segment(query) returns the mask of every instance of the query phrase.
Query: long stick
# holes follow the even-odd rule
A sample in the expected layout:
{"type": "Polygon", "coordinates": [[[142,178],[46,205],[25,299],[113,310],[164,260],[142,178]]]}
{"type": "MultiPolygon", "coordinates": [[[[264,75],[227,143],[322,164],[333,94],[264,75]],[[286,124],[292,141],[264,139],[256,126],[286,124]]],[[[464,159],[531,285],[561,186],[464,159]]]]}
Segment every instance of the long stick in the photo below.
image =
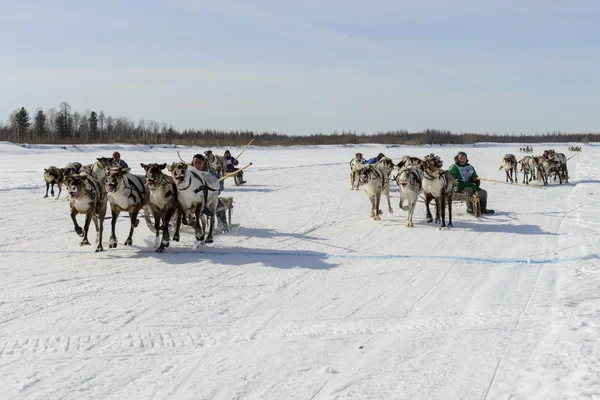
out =
{"type": "Polygon", "coordinates": [[[577,152],[570,157],[565,160],[567,161],[574,157],[579,155],[579,152],[577,152]]]}
{"type": "Polygon", "coordinates": [[[480,180],[485,181],[494,182],[499,183],[512,185],[519,186],[527,187],[530,188],[545,189],[547,188],[543,186],[529,185],[524,184],[507,182],[498,180],[483,178],[479,177],[480,180]]]}
{"type": "Polygon", "coordinates": [[[249,164],[237,170],[227,174],[220,178],[219,177],[219,181],[223,181],[228,178],[236,175],[240,172],[252,165],[252,162],[249,163],[249,164]]]}
{"type": "Polygon", "coordinates": [[[252,139],[244,148],[236,158],[236,160],[240,158],[240,157],[243,153],[250,145],[255,139],[257,137],[253,137],[252,139]]]}

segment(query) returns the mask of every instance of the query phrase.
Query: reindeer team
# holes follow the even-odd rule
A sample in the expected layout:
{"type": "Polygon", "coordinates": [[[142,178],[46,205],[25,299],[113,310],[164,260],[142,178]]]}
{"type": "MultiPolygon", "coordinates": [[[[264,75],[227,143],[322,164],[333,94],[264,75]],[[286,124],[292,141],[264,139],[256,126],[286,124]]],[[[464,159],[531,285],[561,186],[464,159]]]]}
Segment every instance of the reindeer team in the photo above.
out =
{"type": "MultiPolygon", "coordinates": [[[[350,162],[350,176],[351,190],[359,190],[360,185],[365,185],[365,191],[371,202],[371,217],[375,220],[380,220],[382,212],[379,208],[381,195],[385,194],[388,199],[389,213],[393,212],[389,202],[389,183],[392,179],[397,183],[400,193],[399,208],[408,212],[406,226],[413,227],[413,219],[414,211],[420,195],[423,194],[426,207],[426,219],[428,223],[434,221],[429,205],[433,199],[436,205],[436,223],[441,223],[440,229],[452,226],[452,207],[455,181],[450,173],[442,169],[443,163],[439,157],[433,154],[427,155],[422,159],[405,155],[398,164],[394,164],[389,158],[383,157],[374,165],[368,164],[361,153],[356,153],[354,157],[350,162]],[[446,207],[448,211],[448,223],[446,226],[446,207]]],[[[561,183],[568,182],[567,160],[564,154],[557,153],[553,150],[546,150],[542,156],[525,156],[519,162],[513,154],[507,154],[502,157],[500,170],[504,170],[506,175],[506,182],[514,183],[518,182],[518,166],[523,175],[523,183],[528,184],[536,178],[542,181],[544,185],[548,185],[548,178],[552,177],[561,183]]]]}
{"type": "MultiPolygon", "coordinates": [[[[130,168],[115,167],[113,158],[101,157],[88,166],[77,162],[70,163],[63,168],[51,167],[44,169],[44,179],[46,183],[46,198],[49,188],[53,197],[55,184],[58,188],[58,200],[64,183],[69,194],[71,219],[76,233],[82,238],[81,245],[89,245],[88,231],[92,220],[96,229],[96,252],[103,251],[102,241],[103,225],[108,205],[111,210],[111,233],[108,248],[117,248],[116,223],[121,212],[128,212],[130,221],[130,231],[123,245],[129,246],[133,245],[133,234],[139,223],[139,214],[142,209],[153,216],[156,235],[157,252],[163,252],[170,244],[169,222],[176,215],[176,225],[172,240],[179,241],[181,224],[193,223],[196,241],[194,247],[214,241],[215,220],[219,199],[219,180],[209,173],[197,170],[186,162],[140,164],[146,175],[131,174],[130,168]],[[76,221],[77,214],[85,214],[83,229],[76,221]],[[170,176],[162,172],[166,169],[170,172],[170,176]]],[[[380,206],[381,196],[385,194],[389,213],[393,213],[390,201],[390,182],[395,181],[399,187],[400,197],[399,208],[407,212],[406,227],[414,227],[413,216],[420,194],[424,196],[427,223],[435,221],[429,208],[431,201],[435,200],[436,212],[435,223],[441,223],[440,229],[452,226],[452,207],[455,182],[450,172],[442,169],[443,161],[433,153],[421,158],[405,156],[396,164],[382,153],[375,164],[368,164],[361,153],[356,153],[350,164],[350,181],[352,190],[358,190],[362,184],[371,203],[370,217],[380,221],[382,212],[380,206]]],[[[550,177],[563,183],[568,181],[567,159],[564,154],[547,149],[542,156],[525,156],[519,162],[513,154],[507,154],[502,158],[500,169],[505,171],[507,183],[517,183],[519,170],[523,175],[523,183],[528,184],[535,179],[541,180],[546,186],[550,177]]],[[[208,150],[204,153],[211,168],[222,174],[226,173],[224,159],[208,150]]]]}
{"type": "MultiPolygon", "coordinates": [[[[58,199],[64,183],[69,194],[70,214],[76,233],[82,238],[81,245],[90,245],[88,238],[89,226],[93,220],[96,230],[96,253],[104,250],[102,243],[103,225],[108,205],[111,211],[111,233],[109,241],[109,248],[116,248],[118,244],[115,229],[120,212],[129,213],[130,231],[123,245],[132,246],[134,230],[139,224],[139,215],[142,210],[153,215],[157,246],[156,252],[163,252],[170,244],[169,222],[175,214],[177,221],[172,239],[179,242],[181,222],[193,221],[197,248],[204,243],[212,243],[219,197],[219,180],[210,173],[198,170],[183,161],[170,164],[140,164],[145,171],[144,175],[131,174],[130,168],[123,168],[116,166],[113,158],[101,157],[91,164],[71,163],[63,168],[51,167],[44,169],[44,179],[46,183],[46,198],[50,189],[54,198],[54,184],[59,188],[58,199]],[[83,229],[78,223],[76,217],[79,213],[85,215],[83,229]],[[165,167],[170,172],[170,176],[163,173],[165,167]]],[[[212,166],[225,176],[226,172],[223,157],[213,155],[211,151],[206,151],[207,159],[212,166]]]]}

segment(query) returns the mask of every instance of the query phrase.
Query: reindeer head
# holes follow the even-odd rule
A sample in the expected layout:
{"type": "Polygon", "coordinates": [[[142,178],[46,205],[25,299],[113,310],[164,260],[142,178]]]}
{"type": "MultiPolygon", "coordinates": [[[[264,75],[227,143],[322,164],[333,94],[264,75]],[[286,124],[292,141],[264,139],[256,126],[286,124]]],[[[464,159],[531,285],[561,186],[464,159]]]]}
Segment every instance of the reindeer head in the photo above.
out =
{"type": "Polygon", "coordinates": [[[419,170],[415,167],[406,167],[400,171],[396,178],[397,184],[401,187],[406,187],[406,185],[413,186],[421,186],[422,176],[419,170]]]}
{"type": "Polygon", "coordinates": [[[379,161],[379,164],[385,168],[388,172],[392,170],[394,166],[392,159],[385,157],[379,161]]]}
{"type": "Polygon", "coordinates": [[[145,170],[146,184],[151,190],[155,186],[156,180],[160,179],[161,175],[165,175],[161,172],[167,167],[166,163],[159,164],[155,163],[146,164],[140,163],[141,167],[145,170]]]}
{"type": "Polygon", "coordinates": [[[180,162],[175,162],[168,166],[168,170],[171,172],[172,176],[175,181],[176,185],[179,186],[184,182],[188,169],[188,164],[182,161],[180,162]]]}
{"type": "Polygon", "coordinates": [[[79,174],[71,174],[66,177],[65,184],[68,192],[71,198],[75,198],[79,196],[85,191],[88,174],[84,172],[79,174]]]}
{"type": "Polygon", "coordinates": [[[214,155],[211,150],[207,150],[203,153],[205,154],[205,159],[210,163],[212,163],[214,160],[214,155]]]}
{"type": "Polygon", "coordinates": [[[100,157],[96,159],[97,161],[98,166],[105,169],[113,167],[114,159],[115,158],[109,157],[100,157]]]}
{"type": "Polygon", "coordinates": [[[439,158],[441,157],[434,155],[436,154],[430,153],[432,154],[426,155],[423,159],[423,169],[432,172],[439,170],[443,165],[443,161],[439,158]]]}
{"type": "Polygon", "coordinates": [[[119,191],[120,186],[123,185],[123,176],[130,172],[130,168],[106,168],[105,173],[106,171],[105,186],[107,193],[113,193],[119,191]]]}
{"type": "Polygon", "coordinates": [[[374,168],[374,165],[368,164],[364,164],[366,165],[361,165],[358,171],[359,175],[358,177],[360,185],[366,185],[369,181],[371,178],[372,173],[374,168]]]}
{"type": "Polygon", "coordinates": [[[63,179],[64,171],[62,168],[58,168],[53,166],[49,167],[44,169],[44,177],[58,182],[62,180],[63,179]]]}

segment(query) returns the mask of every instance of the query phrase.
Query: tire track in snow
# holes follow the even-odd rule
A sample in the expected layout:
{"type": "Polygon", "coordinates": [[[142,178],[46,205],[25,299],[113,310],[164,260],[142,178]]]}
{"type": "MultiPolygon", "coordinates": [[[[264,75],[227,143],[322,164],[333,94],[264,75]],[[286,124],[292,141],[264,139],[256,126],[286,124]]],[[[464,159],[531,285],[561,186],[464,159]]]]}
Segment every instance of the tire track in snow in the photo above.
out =
{"type": "MultiPolygon", "coordinates": [[[[131,332],[136,330],[127,331],[127,329],[134,320],[138,320],[157,314],[157,309],[162,309],[183,300],[189,293],[193,289],[199,287],[201,282],[207,279],[203,276],[180,290],[178,295],[173,296],[167,299],[159,299],[148,306],[135,315],[131,315],[122,323],[111,332],[105,335],[98,335],[101,337],[94,341],[82,351],[78,352],[79,357],[58,369],[51,374],[38,380],[25,388],[19,394],[25,396],[37,391],[39,387],[43,387],[49,381],[57,381],[70,376],[75,371],[80,370],[95,357],[100,357],[106,352],[110,353],[114,348],[121,349],[124,343],[127,348],[134,347],[135,339],[145,336],[143,334],[137,335],[135,333],[131,336],[131,332]],[[114,342],[120,342],[120,345],[114,345],[114,342]]],[[[159,338],[156,340],[146,342],[149,344],[153,344],[158,347],[168,348],[160,331],[149,332],[149,336],[159,338]]],[[[226,279],[235,272],[239,275],[244,273],[244,268],[231,268],[227,273],[223,273],[218,277],[226,279]]],[[[213,341],[208,335],[208,341],[199,343],[213,343],[213,341]]],[[[181,334],[175,333],[175,337],[188,335],[187,333],[181,334]]],[[[215,284],[213,293],[220,289],[215,284]]],[[[208,263],[210,261],[202,261],[200,264],[208,263]]],[[[70,343],[71,337],[65,340],[70,343]]],[[[191,341],[189,343],[196,343],[194,346],[199,342],[191,341]]],[[[142,340],[136,343],[144,343],[142,340]]]]}

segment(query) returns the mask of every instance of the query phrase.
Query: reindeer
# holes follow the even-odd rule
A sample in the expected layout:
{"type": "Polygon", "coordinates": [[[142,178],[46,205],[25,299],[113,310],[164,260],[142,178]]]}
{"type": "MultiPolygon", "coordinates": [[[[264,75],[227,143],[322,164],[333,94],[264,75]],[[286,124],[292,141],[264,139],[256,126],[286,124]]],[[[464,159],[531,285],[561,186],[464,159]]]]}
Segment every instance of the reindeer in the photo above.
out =
{"type": "Polygon", "coordinates": [[[521,183],[528,184],[533,179],[535,179],[535,171],[537,164],[533,157],[529,156],[526,156],[519,160],[518,163],[520,167],[520,170],[523,174],[523,182],[521,183]]]}
{"type": "Polygon", "coordinates": [[[140,163],[141,167],[145,170],[146,185],[149,190],[149,194],[148,198],[151,211],[153,215],[157,243],[162,221],[162,239],[156,252],[164,252],[165,247],[169,247],[169,224],[174,213],[178,211],[176,226],[173,241],[179,241],[180,238],[181,214],[177,198],[177,188],[173,178],[162,173],[166,167],[166,163],[159,164],[155,163],[147,164],[140,163]]]}
{"type": "Polygon", "coordinates": [[[454,178],[450,172],[442,170],[443,162],[438,156],[431,154],[424,157],[423,162],[424,178],[422,182],[422,186],[425,197],[427,223],[431,223],[433,220],[429,205],[433,198],[436,202],[436,223],[440,223],[440,210],[441,212],[441,229],[448,227],[452,227],[452,200],[454,189],[454,178]],[[448,207],[448,224],[446,227],[445,218],[445,213],[446,203],[448,207]]]}
{"type": "Polygon", "coordinates": [[[197,247],[202,243],[213,243],[213,235],[215,224],[215,220],[218,203],[219,181],[213,175],[208,172],[200,171],[184,162],[182,160],[167,167],[171,173],[178,191],[178,200],[183,213],[187,217],[190,213],[194,213],[195,217],[195,221],[194,225],[197,242],[195,247],[197,247]],[[210,227],[207,235],[204,217],[201,222],[202,213],[207,214],[210,218],[210,227]]]}
{"type": "Polygon", "coordinates": [[[406,227],[414,227],[413,222],[413,217],[418,197],[422,190],[423,172],[418,168],[410,166],[410,167],[401,168],[399,174],[394,178],[400,189],[400,196],[399,207],[405,211],[408,211],[406,227]],[[408,206],[403,206],[403,200],[408,202],[408,206]]]}
{"type": "Polygon", "coordinates": [[[568,184],[568,176],[567,159],[564,153],[557,153],[552,149],[548,151],[549,158],[557,162],[557,172],[562,175],[562,179],[568,184]]]}
{"type": "Polygon", "coordinates": [[[93,219],[96,230],[96,252],[100,252],[104,250],[102,245],[103,233],[103,224],[106,213],[107,205],[107,195],[105,189],[99,181],[83,171],[82,173],[69,175],[66,179],[65,184],[69,193],[70,201],[70,215],[74,225],[75,232],[83,238],[80,244],[81,246],[90,245],[88,238],[88,233],[90,222],[93,219]],[[83,230],[78,224],[76,218],[76,214],[86,214],[83,230]]]}
{"type": "Polygon", "coordinates": [[[205,150],[205,158],[208,163],[208,168],[218,173],[221,177],[227,175],[226,166],[226,161],[224,156],[216,155],[210,150],[205,150]]]}
{"type": "Polygon", "coordinates": [[[117,248],[117,240],[115,232],[117,219],[121,211],[125,211],[129,213],[130,217],[130,231],[128,236],[124,243],[125,246],[132,246],[132,237],[134,230],[139,225],[138,213],[146,205],[148,197],[148,192],[145,185],[146,181],[144,176],[130,174],[130,168],[123,168],[113,167],[105,169],[105,184],[108,200],[111,206],[111,213],[112,217],[111,224],[111,236],[109,242],[109,248],[117,248]]]}
{"type": "Polygon", "coordinates": [[[58,168],[54,166],[49,167],[44,169],[44,179],[46,183],[46,193],[44,198],[48,198],[48,191],[50,187],[51,192],[51,196],[54,197],[54,185],[57,184],[59,191],[56,199],[58,200],[62,190],[62,185],[64,181],[64,168],[58,168]]]}
{"type": "Polygon", "coordinates": [[[502,159],[502,164],[499,169],[499,171],[504,169],[506,174],[506,182],[510,181],[512,184],[516,180],[518,180],[517,171],[517,162],[516,157],[512,154],[506,154],[502,159]],[[514,176],[514,181],[513,179],[514,176]]]}
{"type": "Polygon", "coordinates": [[[359,190],[360,183],[359,176],[359,170],[362,165],[366,163],[362,153],[357,152],[354,157],[350,162],[350,167],[351,171],[350,174],[351,190],[359,190]],[[356,182],[356,187],[354,186],[356,182]]]}
{"type": "Polygon", "coordinates": [[[106,176],[106,171],[114,166],[114,158],[110,157],[101,157],[96,159],[94,163],[82,166],[81,171],[85,172],[95,178],[103,184],[106,176]]]}
{"type": "Polygon", "coordinates": [[[423,164],[423,160],[417,157],[414,157],[406,155],[402,157],[400,161],[396,166],[401,170],[406,167],[414,167],[422,170],[423,164]]]}
{"type": "Polygon", "coordinates": [[[388,209],[390,213],[394,213],[390,203],[389,184],[389,171],[383,165],[376,165],[364,164],[359,169],[359,180],[361,185],[365,185],[365,190],[372,204],[370,216],[375,220],[381,220],[380,215],[383,212],[379,209],[382,192],[387,197],[388,209]]]}

